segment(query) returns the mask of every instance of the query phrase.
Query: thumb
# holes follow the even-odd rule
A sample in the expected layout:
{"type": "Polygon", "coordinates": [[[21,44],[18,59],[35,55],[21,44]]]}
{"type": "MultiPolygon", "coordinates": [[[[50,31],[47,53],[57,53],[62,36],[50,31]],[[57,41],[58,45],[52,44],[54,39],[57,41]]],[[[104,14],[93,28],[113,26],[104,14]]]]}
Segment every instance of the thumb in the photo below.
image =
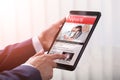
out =
{"type": "Polygon", "coordinates": [[[67,19],[65,17],[55,23],[55,25],[59,27],[60,29],[61,27],[65,21],[67,19]]]}
{"type": "Polygon", "coordinates": [[[65,22],[66,18],[65,17],[63,18],[57,22],[59,26],[60,25],[61,25],[65,22]]]}

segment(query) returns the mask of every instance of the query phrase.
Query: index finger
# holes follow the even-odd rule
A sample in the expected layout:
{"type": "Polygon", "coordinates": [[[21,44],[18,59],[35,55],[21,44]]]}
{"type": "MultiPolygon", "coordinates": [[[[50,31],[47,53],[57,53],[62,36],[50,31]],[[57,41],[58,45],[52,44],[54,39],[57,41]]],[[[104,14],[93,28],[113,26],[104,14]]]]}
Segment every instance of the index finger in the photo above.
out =
{"type": "Polygon", "coordinates": [[[65,59],[67,57],[65,55],[61,54],[51,54],[51,57],[53,60],[58,59],[65,59]]]}

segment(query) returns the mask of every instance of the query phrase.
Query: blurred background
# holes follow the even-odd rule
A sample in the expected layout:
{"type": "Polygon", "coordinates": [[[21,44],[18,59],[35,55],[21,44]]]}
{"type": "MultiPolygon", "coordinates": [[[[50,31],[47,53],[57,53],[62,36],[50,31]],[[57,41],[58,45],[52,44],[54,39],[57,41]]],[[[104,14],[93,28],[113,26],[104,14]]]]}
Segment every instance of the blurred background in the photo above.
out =
{"type": "Polygon", "coordinates": [[[0,49],[4,48],[6,45],[11,44],[25,40],[34,36],[40,33],[41,30],[60,19],[64,17],[68,14],[70,10],[85,10],[100,11],[102,14],[102,16],[88,44],[78,64],[77,68],[73,71],[69,71],[57,69],[54,70],[54,75],[52,80],[120,80],[120,62],[119,64],[120,58],[119,60],[120,52],[120,30],[119,32],[120,26],[120,11],[119,6],[120,0],[0,0],[0,49]]]}

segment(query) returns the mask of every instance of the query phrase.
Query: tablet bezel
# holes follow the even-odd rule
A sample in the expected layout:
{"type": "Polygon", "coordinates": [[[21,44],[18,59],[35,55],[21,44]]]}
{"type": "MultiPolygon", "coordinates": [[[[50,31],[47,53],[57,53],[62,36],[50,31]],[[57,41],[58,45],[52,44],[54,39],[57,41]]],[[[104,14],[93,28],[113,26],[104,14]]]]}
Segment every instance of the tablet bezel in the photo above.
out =
{"type": "Polygon", "coordinates": [[[70,10],[70,15],[73,14],[74,15],[78,15],[91,16],[96,16],[96,19],[87,37],[84,44],[83,45],[83,46],[80,52],[79,53],[79,54],[73,66],[64,64],[57,63],[58,66],[56,67],[61,69],[73,71],[76,67],[85,49],[87,44],[88,44],[88,43],[95,28],[101,16],[101,13],[97,11],[76,11],[72,10],[71,12],[70,10]]]}

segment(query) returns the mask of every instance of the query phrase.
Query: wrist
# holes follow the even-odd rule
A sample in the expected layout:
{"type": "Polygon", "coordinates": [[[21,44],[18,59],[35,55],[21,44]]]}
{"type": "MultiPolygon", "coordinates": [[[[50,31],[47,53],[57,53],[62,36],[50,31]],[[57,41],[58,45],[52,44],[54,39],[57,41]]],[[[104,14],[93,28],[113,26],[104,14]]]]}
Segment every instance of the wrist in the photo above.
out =
{"type": "Polygon", "coordinates": [[[32,39],[32,43],[34,48],[37,54],[40,50],[44,50],[42,45],[38,37],[39,36],[34,36],[32,39]]]}
{"type": "Polygon", "coordinates": [[[18,78],[19,76],[24,77],[24,78],[30,80],[28,79],[33,80],[42,80],[42,75],[41,77],[40,71],[30,66],[26,65],[21,65],[17,67],[12,70],[9,71],[13,71],[16,75],[19,75],[18,78]],[[23,73],[24,73],[24,74],[23,75],[23,73]]]}
{"type": "Polygon", "coordinates": [[[47,50],[45,44],[46,46],[46,43],[44,37],[41,35],[38,36],[39,42],[40,42],[42,46],[45,51],[47,50]]]}

